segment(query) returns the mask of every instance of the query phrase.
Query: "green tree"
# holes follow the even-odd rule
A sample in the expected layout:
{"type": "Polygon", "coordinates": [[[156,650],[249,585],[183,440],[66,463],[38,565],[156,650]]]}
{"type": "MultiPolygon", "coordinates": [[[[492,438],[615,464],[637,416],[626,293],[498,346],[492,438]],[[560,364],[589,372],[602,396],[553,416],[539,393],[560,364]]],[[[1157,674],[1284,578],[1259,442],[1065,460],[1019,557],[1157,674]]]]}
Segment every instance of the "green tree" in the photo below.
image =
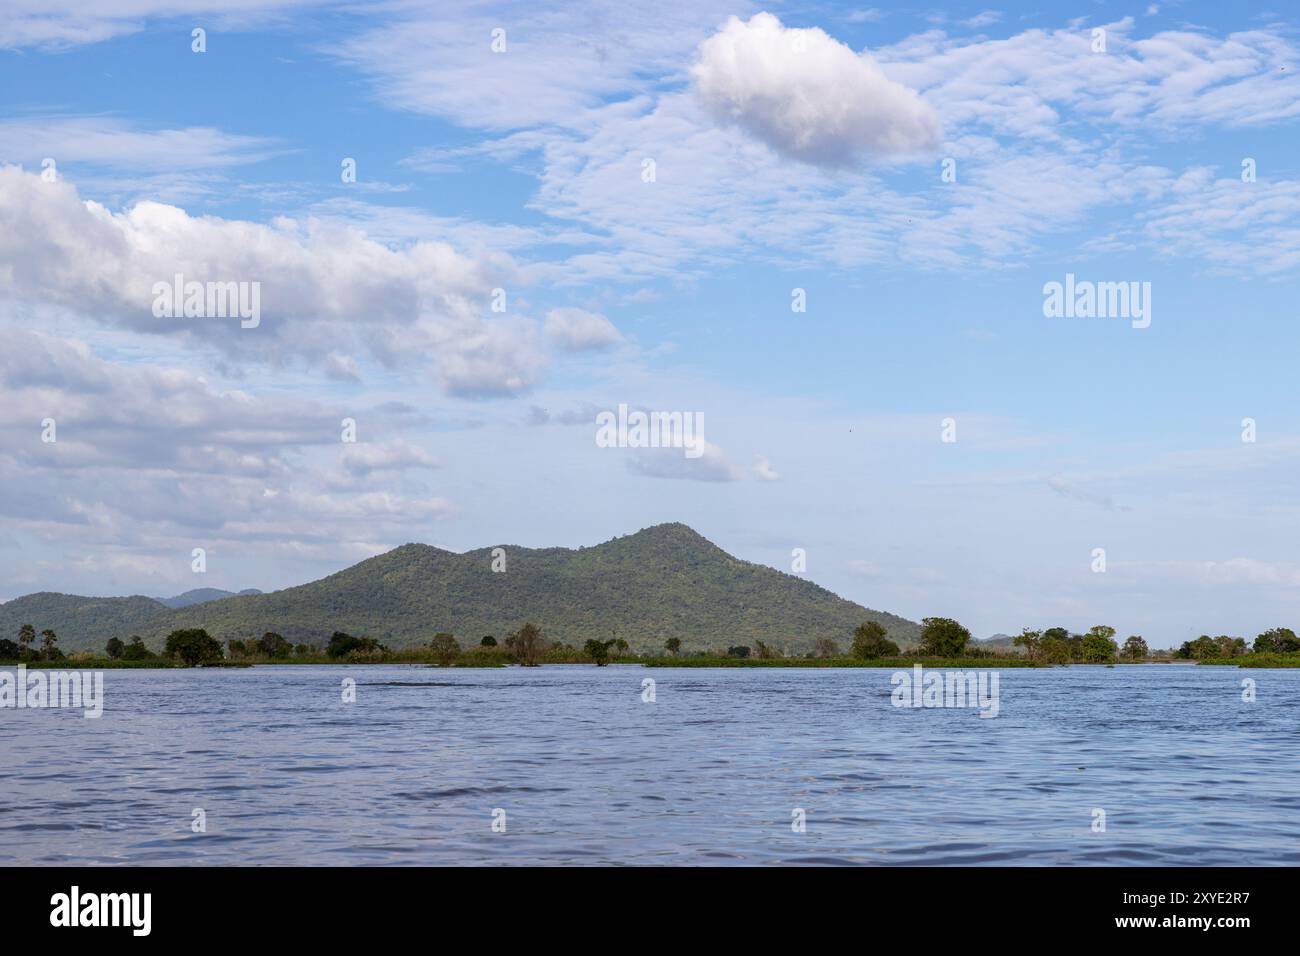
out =
{"type": "Polygon", "coordinates": [[[137,635],[132,637],[131,641],[124,650],[122,655],[124,660],[137,661],[151,659],[154,655],[144,643],[141,637],[137,635]]]}
{"type": "Polygon", "coordinates": [[[1176,655],[1181,658],[1187,658],[1200,660],[1213,658],[1219,656],[1219,645],[1207,635],[1202,635],[1194,641],[1184,642],[1176,655]]]}
{"type": "Polygon", "coordinates": [[[743,645],[729,647],[727,651],[727,656],[745,659],[750,656],[750,647],[743,645]]]}
{"type": "Polygon", "coordinates": [[[584,653],[589,657],[593,659],[598,666],[604,666],[608,664],[610,647],[616,644],[614,640],[601,641],[597,639],[589,639],[585,642],[584,649],[584,653]]]}
{"type": "Polygon", "coordinates": [[[1024,647],[1027,659],[1033,660],[1037,658],[1043,637],[1043,632],[1026,628],[1021,633],[1013,639],[1013,646],[1024,647]]]}
{"type": "Polygon", "coordinates": [[[1296,636],[1290,628],[1272,628],[1256,636],[1252,649],[1257,653],[1281,653],[1281,641],[1286,637],[1295,640],[1296,636]]]}
{"type": "Polygon", "coordinates": [[[168,658],[178,659],[187,666],[197,666],[214,662],[221,659],[223,655],[221,644],[201,628],[174,630],[166,639],[164,653],[168,658]]]}
{"type": "Polygon", "coordinates": [[[292,644],[280,635],[273,632],[266,632],[256,643],[257,652],[271,659],[287,659],[292,651],[292,644]]]}
{"type": "Polygon", "coordinates": [[[108,641],[106,645],[106,654],[111,659],[121,659],[126,646],[120,638],[115,636],[108,641]]]}
{"type": "Polygon", "coordinates": [[[497,647],[498,643],[493,635],[486,635],[481,639],[480,644],[481,647],[497,647]]]}
{"type": "Polygon", "coordinates": [[[898,646],[887,637],[887,631],[878,621],[866,621],[855,629],[851,651],[851,655],[857,659],[872,659],[896,655],[900,652],[898,646]]]}
{"type": "Polygon", "coordinates": [[[1098,625],[1090,629],[1087,634],[1082,636],[1079,644],[1078,655],[1081,660],[1088,663],[1108,663],[1114,660],[1118,647],[1113,638],[1115,631],[1113,627],[1098,625]]]}
{"type": "Polygon", "coordinates": [[[1068,629],[1060,627],[1054,627],[1044,630],[1041,637],[1045,640],[1053,639],[1068,643],[1070,641],[1071,635],[1068,629]]]}
{"type": "Polygon", "coordinates": [[[1217,657],[1229,658],[1246,653],[1245,639],[1223,635],[1213,638],[1217,648],[1217,657]]]}
{"type": "Polygon", "coordinates": [[[923,627],[919,650],[923,655],[944,658],[954,658],[961,655],[971,637],[970,632],[953,619],[934,617],[923,618],[923,627]]]}
{"type": "Polygon", "coordinates": [[[362,642],[357,638],[345,632],[333,632],[326,648],[327,656],[334,658],[340,658],[361,648],[362,642]]]}
{"type": "Polygon", "coordinates": [[[818,658],[829,659],[836,658],[841,656],[841,650],[838,644],[833,640],[827,637],[821,637],[816,639],[815,644],[814,656],[818,658]]]}
{"type": "Polygon", "coordinates": [[[20,626],[18,640],[25,650],[29,650],[36,639],[36,632],[34,628],[31,624],[24,624],[20,626]]]}
{"type": "Polygon", "coordinates": [[[1041,641],[1038,652],[1040,661],[1055,665],[1068,663],[1071,658],[1071,649],[1066,640],[1056,636],[1048,637],[1046,631],[1041,641]]]}
{"type": "Polygon", "coordinates": [[[673,637],[666,640],[664,646],[667,651],[674,656],[679,654],[681,647],[681,639],[673,637]]]}
{"type": "Polygon", "coordinates": [[[46,629],[41,631],[41,650],[42,656],[46,659],[54,659],[54,646],[58,639],[54,631],[46,629]]]}
{"type": "Polygon", "coordinates": [[[1126,640],[1121,651],[1121,656],[1130,660],[1145,660],[1149,655],[1149,649],[1144,639],[1138,635],[1131,635],[1126,640]]]}
{"type": "Polygon", "coordinates": [[[513,653],[518,663],[522,666],[539,666],[547,648],[548,644],[541,629],[530,622],[524,624],[519,630],[507,637],[506,645],[513,653]]]}
{"type": "Polygon", "coordinates": [[[461,649],[453,634],[446,632],[438,632],[432,639],[429,646],[441,666],[450,666],[459,655],[461,649]]]}

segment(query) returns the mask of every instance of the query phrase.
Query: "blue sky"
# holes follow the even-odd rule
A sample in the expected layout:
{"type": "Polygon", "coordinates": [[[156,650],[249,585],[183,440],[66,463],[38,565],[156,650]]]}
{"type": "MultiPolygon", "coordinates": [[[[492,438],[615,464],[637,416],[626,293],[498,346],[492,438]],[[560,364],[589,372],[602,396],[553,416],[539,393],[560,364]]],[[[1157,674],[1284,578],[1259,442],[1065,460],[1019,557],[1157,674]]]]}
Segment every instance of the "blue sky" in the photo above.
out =
{"type": "Polygon", "coordinates": [[[1292,396],[1296,275],[1300,267],[1300,40],[1293,15],[1197,3],[902,7],[720,3],[568,4],[544,15],[528,4],[241,2],[16,2],[0,18],[0,312],[9,349],[0,362],[0,600],[33,591],[170,594],[198,586],[277,588],[305,582],[412,539],[448,547],[586,545],[663,521],[685,521],[735,555],[790,571],[792,548],[807,550],[809,578],[866,605],[910,616],[953,615],[981,635],[1033,626],[1110,624],[1160,647],[1208,632],[1246,635],[1296,622],[1299,412],[1292,396]],[[264,306],[257,329],[221,318],[157,319],[150,311],[150,286],[179,272],[196,279],[260,282],[264,306]],[[596,447],[594,414],[619,406],[703,413],[709,453],[596,447]],[[1099,282],[1150,282],[1152,320],[1044,317],[1043,286],[1068,274],[1099,282]],[[358,421],[358,443],[339,442],[342,418],[358,421]],[[207,573],[191,573],[192,548],[208,551],[207,573]],[[57,421],[57,442],[41,442],[43,419],[57,421]],[[341,181],[343,159],[356,159],[357,181],[341,181]],[[944,418],[956,420],[956,442],[940,441],[944,418]],[[191,30],[202,27],[207,51],[192,52],[191,30]],[[805,290],[807,311],[792,312],[792,290],[805,290]],[[1256,441],[1242,441],[1242,419],[1255,419],[1256,441]]]}

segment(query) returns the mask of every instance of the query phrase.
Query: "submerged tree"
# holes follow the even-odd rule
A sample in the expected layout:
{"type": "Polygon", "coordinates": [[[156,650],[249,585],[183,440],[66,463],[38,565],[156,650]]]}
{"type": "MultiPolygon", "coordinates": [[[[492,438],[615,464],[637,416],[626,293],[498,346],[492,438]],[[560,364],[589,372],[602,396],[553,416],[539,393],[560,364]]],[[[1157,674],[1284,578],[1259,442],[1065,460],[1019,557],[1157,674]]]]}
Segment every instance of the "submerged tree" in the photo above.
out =
{"type": "Polygon", "coordinates": [[[613,640],[603,641],[596,639],[589,639],[585,642],[584,649],[584,653],[589,657],[593,659],[598,666],[604,666],[608,664],[610,647],[617,643],[613,640]]]}

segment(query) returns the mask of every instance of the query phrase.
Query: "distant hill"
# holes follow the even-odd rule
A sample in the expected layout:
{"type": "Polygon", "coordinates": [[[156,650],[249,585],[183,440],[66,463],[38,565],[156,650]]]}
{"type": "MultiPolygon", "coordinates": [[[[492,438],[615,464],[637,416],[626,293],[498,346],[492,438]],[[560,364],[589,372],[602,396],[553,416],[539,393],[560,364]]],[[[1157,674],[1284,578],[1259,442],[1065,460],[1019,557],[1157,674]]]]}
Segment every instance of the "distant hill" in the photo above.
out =
{"type": "Polygon", "coordinates": [[[1013,642],[1015,638],[1011,635],[999,633],[990,637],[982,639],[977,639],[977,643],[982,647],[992,649],[1009,650],[1020,653],[1021,649],[1015,646],[1013,642]]]}
{"type": "Polygon", "coordinates": [[[155,600],[169,608],[176,609],[206,602],[234,596],[245,596],[263,594],[259,589],[248,589],[236,592],[213,588],[201,588],[191,590],[170,598],[156,598],[155,600]]]}
{"type": "Polygon", "coordinates": [[[1005,647],[1011,647],[1014,637],[1011,635],[999,633],[987,638],[977,639],[978,643],[988,646],[1005,647]]]}
{"type": "Polygon", "coordinates": [[[39,592],[0,604],[0,637],[15,641],[21,624],[31,623],[38,632],[48,628],[59,636],[58,646],[65,651],[83,649],[101,649],[110,636],[143,635],[151,630],[171,612],[167,607],[154,599],[142,596],[97,598],[46,592],[39,592]]]}
{"type": "Polygon", "coordinates": [[[57,630],[63,649],[100,648],[109,637],[138,633],[156,648],[171,629],[202,626],[220,640],[250,638],[272,630],[293,642],[324,643],[335,630],[374,637],[395,648],[428,641],[437,631],[451,631],[466,644],[490,633],[500,640],[527,620],[537,623],[550,638],[579,646],[588,638],[623,638],[636,650],[660,649],[668,637],[679,637],[687,650],[764,642],[796,654],[811,650],[817,638],[830,637],[847,650],[854,628],[866,620],[878,620],[901,647],[916,643],[921,626],[900,617],[854,604],[803,578],[734,558],[683,524],[663,524],[592,547],[532,549],[505,545],[506,572],[493,572],[491,547],[459,554],[420,544],[407,544],[315,582],[267,594],[227,597],[171,610],[147,598],[93,599],[53,595],[69,602],[97,602],[99,615],[83,613],[76,623],[40,615],[28,596],[0,606],[0,634],[14,633],[23,621],[57,630]],[[114,602],[148,602],[134,617],[102,605],[114,602]]]}

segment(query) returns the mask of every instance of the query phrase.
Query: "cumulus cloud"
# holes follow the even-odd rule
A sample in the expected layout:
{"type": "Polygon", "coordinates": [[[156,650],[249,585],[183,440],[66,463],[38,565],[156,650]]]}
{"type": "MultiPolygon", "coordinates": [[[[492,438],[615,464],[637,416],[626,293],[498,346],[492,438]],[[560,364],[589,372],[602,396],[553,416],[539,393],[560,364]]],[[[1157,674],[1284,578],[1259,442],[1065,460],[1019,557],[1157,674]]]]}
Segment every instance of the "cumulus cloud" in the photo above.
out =
{"type": "Polygon", "coordinates": [[[533,322],[520,317],[484,318],[491,289],[516,272],[508,256],[466,255],[446,242],[424,240],[393,248],[343,224],[281,218],[268,224],[191,215],[179,207],[144,201],[119,214],[93,201],[82,201],[72,184],[45,181],[16,167],[3,167],[0,176],[0,299],[56,307],[136,332],[176,337],[217,350],[227,359],[247,364],[303,362],[345,379],[357,369],[337,357],[363,351],[388,367],[421,362],[432,366],[447,392],[472,396],[510,395],[530,388],[546,361],[533,322]],[[262,317],[256,327],[241,328],[238,318],[156,318],[153,310],[156,284],[172,282],[179,273],[185,281],[258,283],[262,317]]]}
{"type": "Polygon", "coordinates": [[[941,129],[936,111],[915,91],[889,78],[868,53],[857,54],[819,29],[786,28],[776,16],[760,12],[746,23],[733,16],[721,30],[704,42],[692,72],[700,98],[718,121],[736,124],[783,155],[816,164],[842,165],[860,157],[885,157],[916,154],[938,144],[941,129]]]}
{"type": "Polygon", "coordinates": [[[694,458],[685,457],[682,448],[637,448],[628,462],[629,471],[648,477],[716,482],[728,482],[740,480],[744,473],[730,462],[722,450],[717,446],[705,441],[702,454],[694,458]]]}
{"type": "Polygon", "coordinates": [[[603,315],[576,308],[556,308],[548,312],[545,324],[545,332],[552,341],[560,347],[570,351],[596,350],[606,348],[620,342],[622,337],[615,326],[603,315]]]}

